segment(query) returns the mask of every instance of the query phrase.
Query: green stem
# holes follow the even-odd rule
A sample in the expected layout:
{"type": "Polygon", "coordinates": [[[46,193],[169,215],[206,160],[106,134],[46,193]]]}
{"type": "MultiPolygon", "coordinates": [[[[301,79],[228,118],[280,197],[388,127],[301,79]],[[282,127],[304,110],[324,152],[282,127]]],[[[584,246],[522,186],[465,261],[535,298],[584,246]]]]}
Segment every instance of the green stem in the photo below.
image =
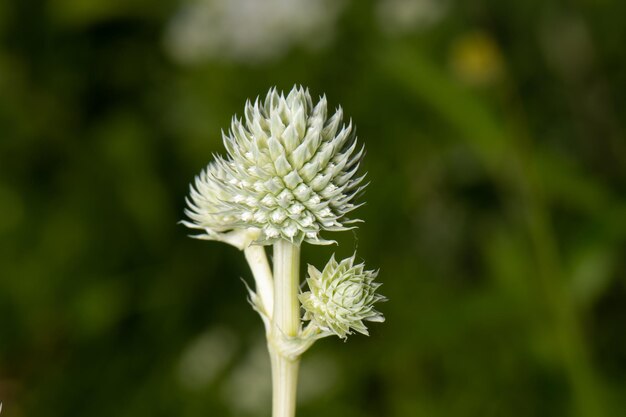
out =
{"type": "Polygon", "coordinates": [[[268,340],[272,370],[273,402],[273,417],[295,417],[297,383],[299,364],[299,358],[291,359],[281,354],[275,347],[284,337],[296,337],[301,326],[300,313],[300,307],[298,298],[299,278],[300,247],[285,240],[281,240],[274,244],[274,305],[271,331],[268,340]]]}

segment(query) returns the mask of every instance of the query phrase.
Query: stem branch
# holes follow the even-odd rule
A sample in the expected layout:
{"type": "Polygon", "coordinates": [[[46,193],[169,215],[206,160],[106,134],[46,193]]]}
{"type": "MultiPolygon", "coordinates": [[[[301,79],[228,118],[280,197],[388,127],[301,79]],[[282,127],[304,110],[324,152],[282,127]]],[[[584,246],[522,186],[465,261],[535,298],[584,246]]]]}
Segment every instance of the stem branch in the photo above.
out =
{"type": "Polygon", "coordinates": [[[247,261],[253,274],[257,293],[263,305],[266,314],[271,320],[273,309],[273,290],[273,282],[272,273],[266,255],[264,247],[257,245],[250,245],[244,250],[244,254],[247,261]]]}

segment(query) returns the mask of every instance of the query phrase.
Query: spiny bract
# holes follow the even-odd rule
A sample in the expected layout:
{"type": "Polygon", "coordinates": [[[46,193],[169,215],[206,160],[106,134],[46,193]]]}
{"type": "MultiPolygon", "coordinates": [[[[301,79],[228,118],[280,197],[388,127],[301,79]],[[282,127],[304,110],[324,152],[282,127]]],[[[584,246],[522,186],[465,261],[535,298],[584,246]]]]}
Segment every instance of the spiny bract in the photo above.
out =
{"type": "Polygon", "coordinates": [[[193,222],[184,222],[188,227],[205,230],[204,238],[217,239],[224,232],[242,230],[258,230],[253,243],[267,245],[282,239],[298,244],[304,241],[315,244],[331,243],[319,237],[322,230],[337,231],[347,230],[356,220],[347,219],[345,215],[357,207],[352,201],[362,188],[361,184],[364,177],[356,174],[364,149],[357,149],[357,141],[351,123],[342,124],[342,111],[339,107],[331,117],[327,117],[327,102],[323,95],[314,106],[308,90],[294,87],[287,97],[271,88],[263,102],[246,103],[244,121],[234,116],[229,134],[223,134],[223,141],[228,153],[228,158],[217,157],[196,179],[191,188],[186,214],[193,222]]]}
{"type": "Polygon", "coordinates": [[[310,290],[299,295],[300,300],[305,310],[304,320],[309,320],[323,332],[334,334],[344,339],[354,331],[367,335],[368,330],[362,321],[383,322],[384,318],[382,314],[374,309],[373,304],[380,301],[384,301],[385,297],[375,292],[382,285],[373,281],[377,275],[377,271],[366,271],[363,264],[354,265],[355,256],[343,260],[338,264],[333,256],[322,272],[309,265],[307,282],[310,290]]]}

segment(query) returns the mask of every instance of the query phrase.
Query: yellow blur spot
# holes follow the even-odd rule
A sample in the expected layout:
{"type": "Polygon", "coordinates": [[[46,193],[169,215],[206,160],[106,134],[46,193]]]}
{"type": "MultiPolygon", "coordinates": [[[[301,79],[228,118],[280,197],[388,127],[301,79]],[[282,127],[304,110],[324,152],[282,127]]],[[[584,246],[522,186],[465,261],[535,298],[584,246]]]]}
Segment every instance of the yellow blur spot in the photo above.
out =
{"type": "Polygon", "coordinates": [[[502,74],[502,57],[499,48],[493,39],[489,34],[482,32],[472,32],[462,36],[455,41],[451,48],[451,67],[456,76],[463,82],[471,85],[482,86],[491,84],[499,79],[502,74]]]}

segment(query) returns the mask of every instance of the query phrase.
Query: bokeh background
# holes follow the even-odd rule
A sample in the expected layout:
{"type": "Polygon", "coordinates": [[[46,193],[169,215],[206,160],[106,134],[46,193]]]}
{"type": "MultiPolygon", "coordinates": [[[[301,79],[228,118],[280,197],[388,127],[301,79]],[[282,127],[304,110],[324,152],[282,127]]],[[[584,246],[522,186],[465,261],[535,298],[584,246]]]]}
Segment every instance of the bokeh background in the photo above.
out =
{"type": "Polygon", "coordinates": [[[264,94],[272,85],[287,91],[295,84],[307,85],[314,97],[326,93],[331,107],[342,105],[369,150],[363,165],[371,182],[357,215],[366,221],[356,232],[339,234],[339,247],[304,247],[303,260],[321,267],[333,252],[346,257],[356,249],[370,268],[380,268],[381,290],[391,301],[380,306],[388,322],[371,326],[371,336],[321,340],[303,359],[298,416],[356,417],[379,416],[547,416],[614,417],[626,410],[626,51],[625,5],[620,1],[382,0],[4,0],[0,2],[0,392],[4,416],[179,416],[269,416],[269,371],[261,322],[248,305],[242,279],[252,281],[242,254],[223,244],[190,239],[180,221],[189,183],[222,147],[220,133],[248,99],[264,94]]]}

